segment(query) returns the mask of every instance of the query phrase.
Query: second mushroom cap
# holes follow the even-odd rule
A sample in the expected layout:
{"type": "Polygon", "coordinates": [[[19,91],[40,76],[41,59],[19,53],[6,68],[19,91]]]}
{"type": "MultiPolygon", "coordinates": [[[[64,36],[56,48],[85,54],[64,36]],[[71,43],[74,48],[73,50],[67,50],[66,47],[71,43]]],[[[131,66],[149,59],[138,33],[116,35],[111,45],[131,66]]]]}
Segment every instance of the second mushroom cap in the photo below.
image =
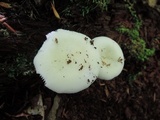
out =
{"type": "Polygon", "coordinates": [[[110,80],[119,75],[121,72],[124,66],[124,56],[122,50],[118,44],[113,40],[110,38],[103,36],[99,36],[101,37],[97,37],[92,40],[94,44],[94,45],[98,50],[100,54],[101,58],[101,66],[100,71],[98,77],[99,78],[105,80],[110,80]]]}

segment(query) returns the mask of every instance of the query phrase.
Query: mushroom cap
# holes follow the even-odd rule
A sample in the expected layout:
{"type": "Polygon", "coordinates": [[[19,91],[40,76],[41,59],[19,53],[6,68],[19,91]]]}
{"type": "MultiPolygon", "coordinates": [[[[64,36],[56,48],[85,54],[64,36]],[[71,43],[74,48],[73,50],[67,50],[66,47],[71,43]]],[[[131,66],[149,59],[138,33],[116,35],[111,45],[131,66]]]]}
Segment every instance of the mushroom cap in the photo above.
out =
{"type": "Polygon", "coordinates": [[[34,59],[34,64],[36,71],[45,81],[48,88],[58,93],[75,93],[87,88],[95,81],[99,73],[100,65],[100,56],[98,51],[91,45],[90,44],[90,38],[87,36],[83,34],[71,31],[60,29],[56,30],[58,31],[54,31],[46,35],[47,39],[43,44],[34,59]]]}
{"type": "Polygon", "coordinates": [[[124,56],[122,50],[118,44],[113,40],[107,37],[101,36],[99,37],[97,37],[93,39],[94,45],[98,50],[100,54],[101,58],[101,66],[100,71],[98,77],[99,78],[103,80],[110,80],[119,75],[121,72],[124,66],[124,56]]]}

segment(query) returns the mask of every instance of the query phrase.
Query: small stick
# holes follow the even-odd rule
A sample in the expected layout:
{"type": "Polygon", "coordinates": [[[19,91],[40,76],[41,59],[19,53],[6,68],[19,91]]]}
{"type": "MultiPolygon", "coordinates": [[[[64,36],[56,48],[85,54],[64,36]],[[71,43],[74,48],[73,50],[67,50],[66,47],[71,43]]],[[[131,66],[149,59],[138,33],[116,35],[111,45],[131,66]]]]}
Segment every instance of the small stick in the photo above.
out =
{"type": "Polygon", "coordinates": [[[7,29],[16,34],[17,34],[16,30],[15,30],[7,23],[4,21],[8,18],[4,17],[6,16],[0,15],[0,23],[6,27],[7,29]]]}
{"type": "Polygon", "coordinates": [[[4,22],[1,24],[4,25],[7,29],[16,34],[17,34],[16,30],[11,27],[8,23],[4,22]]]}

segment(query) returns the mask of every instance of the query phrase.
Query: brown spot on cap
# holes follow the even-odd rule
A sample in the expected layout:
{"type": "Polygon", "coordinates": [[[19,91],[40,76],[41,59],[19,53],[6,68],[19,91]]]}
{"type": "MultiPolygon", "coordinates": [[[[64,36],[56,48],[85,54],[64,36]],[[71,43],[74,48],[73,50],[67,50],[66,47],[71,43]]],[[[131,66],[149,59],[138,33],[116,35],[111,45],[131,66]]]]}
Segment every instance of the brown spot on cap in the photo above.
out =
{"type": "Polygon", "coordinates": [[[123,63],[123,60],[120,56],[118,59],[118,62],[123,63]]]}
{"type": "Polygon", "coordinates": [[[85,36],[84,40],[88,40],[87,36],[86,38],[85,36]]]}
{"type": "Polygon", "coordinates": [[[89,56],[90,55],[86,54],[87,58],[89,58],[89,56]]]}
{"type": "Polygon", "coordinates": [[[55,42],[58,43],[58,39],[56,38],[55,37],[55,42]]]}
{"type": "Polygon", "coordinates": [[[112,64],[107,64],[106,62],[102,61],[102,64],[107,67],[111,65],[112,64]]]}
{"type": "Polygon", "coordinates": [[[92,84],[94,81],[96,80],[92,80],[92,84]]]}
{"type": "Polygon", "coordinates": [[[67,60],[67,64],[70,64],[72,61],[71,60],[67,60]]]}
{"type": "Polygon", "coordinates": [[[83,65],[81,63],[81,68],[80,66],[79,71],[83,69],[83,65]]]}
{"type": "Polygon", "coordinates": [[[89,65],[88,69],[89,67],[89,70],[91,70],[91,66],[89,65]]]}
{"type": "Polygon", "coordinates": [[[90,81],[91,80],[87,79],[87,83],[90,83],[90,81]]]}
{"type": "Polygon", "coordinates": [[[94,45],[94,41],[92,39],[90,42],[91,45],[94,45]]]}

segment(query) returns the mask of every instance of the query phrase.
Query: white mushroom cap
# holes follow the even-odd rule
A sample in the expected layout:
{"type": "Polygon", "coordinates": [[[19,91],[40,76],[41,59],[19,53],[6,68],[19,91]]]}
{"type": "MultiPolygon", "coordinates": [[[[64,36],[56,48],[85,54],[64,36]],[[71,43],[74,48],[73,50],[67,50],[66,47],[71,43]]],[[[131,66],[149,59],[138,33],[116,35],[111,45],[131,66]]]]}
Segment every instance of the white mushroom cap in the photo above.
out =
{"type": "Polygon", "coordinates": [[[34,65],[36,69],[36,72],[41,75],[41,76],[45,81],[48,88],[58,93],[75,93],[87,88],[95,81],[99,73],[100,65],[100,56],[98,51],[91,45],[90,44],[90,38],[83,34],[71,31],[60,29],[57,30],[52,32],[47,35],[47,40],[45,41],[40,49],[34,59],[34,65]]]}
{"type": "Polygon", "coordinates": [[[100,36],[102,37],[97,37],[93,39],[94,45],[98,50],[101,56],[101,66],[98,78],[105,80],[110,80],[119,75],[121,72],[124,66],[124,56],[122,51],[119,45],[113,40],[107,37],[100,36]]]}

